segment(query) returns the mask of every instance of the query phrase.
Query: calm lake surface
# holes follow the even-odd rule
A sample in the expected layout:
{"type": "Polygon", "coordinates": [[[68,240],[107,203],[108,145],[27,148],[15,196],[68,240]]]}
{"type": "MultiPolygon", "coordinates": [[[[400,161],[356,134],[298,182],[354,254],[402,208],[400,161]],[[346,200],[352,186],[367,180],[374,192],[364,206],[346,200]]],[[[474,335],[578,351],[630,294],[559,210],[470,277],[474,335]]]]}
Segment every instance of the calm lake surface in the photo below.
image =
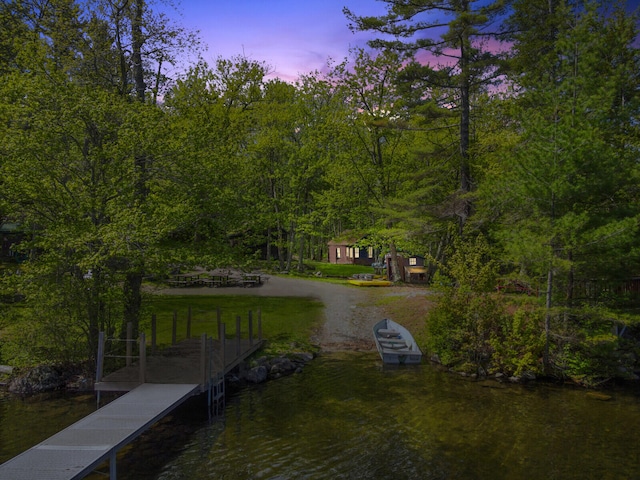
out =
{"type": "MultiPolygon", "coordinates": [[[[504,385],[493,381],[476,382],[438,371],[428,364],[414,367],[394,368],[383,367],[376,353],[338,353],[323,355],[304,368],[304,373],[245,390],[229,397],[223,417],[209,420],[200,401],[190,402],[121,453],[118,463],[118,479],[482,479],[640,479],[640,397],[628,392],[611,392],[611,401],[595,400],[583,390],[536,384],[532,386],[504,385]]],[[[94,396],[85,396],[33,402],[4,397],[0,402],[0,462],[9,458],[96,409],[94,396]]]]}

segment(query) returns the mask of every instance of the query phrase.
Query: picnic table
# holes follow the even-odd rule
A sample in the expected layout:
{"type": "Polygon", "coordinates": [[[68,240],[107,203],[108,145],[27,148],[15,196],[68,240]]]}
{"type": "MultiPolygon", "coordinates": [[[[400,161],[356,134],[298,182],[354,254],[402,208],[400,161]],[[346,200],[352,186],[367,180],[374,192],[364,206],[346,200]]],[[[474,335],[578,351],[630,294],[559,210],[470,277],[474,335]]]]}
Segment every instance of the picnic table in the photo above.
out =
{"type": "Polygon", "coordinates": [[[168,280],[168,285],[176,287],[185,287],[190,286],[199,282],[200,278],[200,274],[194,273],[189,273],[187,274],[176,274],[172,275],[172,278],[168,280]]]}
{"type": "Polygon", "coordinates": [[[206,286],[211,287],[222,287],[230,285],[229,275],[209,275],[208,277],[200,279],[200,283],[206,286]]]}
{"type": "Polygon", "coordinates": [[[245,287],[252,287],[256,285],[258,285],[262,283],[261,278],[261,276],[256,274],[243,274],[241,280],[241,284],[245,287]]]}

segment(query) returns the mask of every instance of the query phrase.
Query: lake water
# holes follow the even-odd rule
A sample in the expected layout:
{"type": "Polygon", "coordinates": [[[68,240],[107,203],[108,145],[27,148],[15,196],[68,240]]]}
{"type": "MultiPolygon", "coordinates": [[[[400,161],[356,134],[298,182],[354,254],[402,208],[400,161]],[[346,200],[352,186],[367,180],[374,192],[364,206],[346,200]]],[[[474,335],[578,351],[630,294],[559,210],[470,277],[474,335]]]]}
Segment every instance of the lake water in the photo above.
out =
{"type": "MultiPolygon", "coordinates": [[[[640,478],[640,397],[628,392],[610,392],[611,401],[596,400],[584,390],[538,384],[528,386],[500,384],[494,381],[477,382],[441,372],[429,365],[394,368],[383,367],[376,353],[328,353],[308,364],[303,373],[244,390],[231,396],[221,418],[209,420],[200,401],[191,402],[122,452],[118,462],[118,479],[433,479],[627,479],[640,478]]],[[[77,398],[55,398],[39,402],[27,402],[5,397],[0,404],[1,437],[0,456],[1,462],[54,433],[62,416],[68,425],[95,408],[95,398],[88,396],[77,398]]]]}

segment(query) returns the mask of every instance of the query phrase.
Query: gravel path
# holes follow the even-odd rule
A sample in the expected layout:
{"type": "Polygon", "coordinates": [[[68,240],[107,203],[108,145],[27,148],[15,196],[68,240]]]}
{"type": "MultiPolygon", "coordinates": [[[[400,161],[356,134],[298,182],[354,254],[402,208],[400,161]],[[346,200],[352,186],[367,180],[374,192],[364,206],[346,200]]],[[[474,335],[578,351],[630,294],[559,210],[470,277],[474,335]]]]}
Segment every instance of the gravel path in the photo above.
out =
{"type": "Polygon", "coordinates": [[[355,350],[370,350],[375,348],[371,333],[373,325],[385,316],[382,308],[374,306],[376,296],[392,294],[396,295],[401,294],[402,286],[389,289],[382,287],[362,288],[319,281],[272,276],[274,277],[262,277],[267,280],[260,286],[249,288],[236,287],[214,288],[199,287],[193,288],[169,288],[158,290],[157,293],[183,295],[236,295],[312,297],[320,300],[325,306],[325,320],[321,329],[313,339],[314,343],[318,343],[324,351],[355,350]]]}

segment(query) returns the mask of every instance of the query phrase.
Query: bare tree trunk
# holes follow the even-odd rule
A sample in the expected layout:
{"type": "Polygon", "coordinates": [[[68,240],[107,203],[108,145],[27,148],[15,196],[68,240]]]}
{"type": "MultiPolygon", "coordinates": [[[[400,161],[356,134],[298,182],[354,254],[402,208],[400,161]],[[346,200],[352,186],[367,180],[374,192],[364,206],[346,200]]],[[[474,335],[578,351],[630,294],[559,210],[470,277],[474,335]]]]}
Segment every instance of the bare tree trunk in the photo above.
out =
{"type": "MultiPolygon", "coordinates": [[[[125,325],[130,321],[133,326],[133,334],[135,339],[138,334],[142,303],[142,294],[141,290],[142,284],[144,265],[139,265],[137,261],[133,261],[125,278],[124,287],[125,306],[124,319],[125,325]]],[[[133,16],[131,24],[132,32],[132,47],[133,75],[137,100],[144,103],[145,99],[145,89],[144,74],[142,66],[142,48],[144,41],[142,30],[144,0],[135,0],[133,7],[133,16]]],[[[135,177],[134,193],[137,202],[143,203],[147,195],[147,154],[138,152],[134,155],[135,177]]]]}
{"type": "MultiPolygon", "coordinates": [[[[471,191],[471,177],[469,161],[470,129],[470,65],[470,40],[466,32],[461,39],[461,55],[460,59],[461,67],[461,82],[460,89],[461,113],[459,135],[460,133],[460,189],[463,196],[471,191]]],[[[471,214],[471,202],[466,196],[463,200],[462,211],[458,213],[459,219],[459,235],[462,236],[465,223],[468,218],[471,214]]]]}
{"type": "Polygon", "coordinates": [[[572,307],[574,295],[575,283],[575,270],[573,264],[573,254],[572,250],[568,250],[568,259],[571,263],[568,274],[567,288],[566,293],[567,306],[572,307]]]}
{"type": "Polygon", "coordinates": [[[441,236],[435,254],[431,255],[434,261],[429,261],[427,272],[427,282],[430,284],[438,268],[438,264],[443,262],[445,248],[449,240],[449,236],[447,232],[441,236]]]}
{"type": "MultiPolygon", "coordinates": [[[[133,329],[133,338],[137,338],[142,304],[141,288],[143,275],[139,272],[135,271],[126,275],[124,286],[124,297],[125,301],[124,310],[124,326],[131,322],[133,329]]],[[[126,332],[126,328],[124,328],[122,332],[126,332]]]]}
{"type": "Polygon", "coordinates": [[[142,32],[142,28],[144,7],[144,0],[135,0],[132,22],[132,51],[133,71],[136,93],[136,98],[141,102],[145,103],[145,94],[146,86],[144,80],[144,74],[142,62],[142,47],[144,43],[144,37],[142,32]]]}
{"type": "Polygon", "coordinates": [[[394,242],[390,242],[390,266],[389,264],[390,271],[390,277],[392,282],[397,282],[402,280],[400,272],[396,247],[394,242]]]}
{"type": "Polygon", "coordinates": [[[304,262],[305,254],[304,256],[305,246],[305,235],[302,233],[300,233],[299,238],[299,250],[298,267],[298,271],[303,273],[304,269],[304,262]]]}
{"type": "Polygon", "coordinates": [[[290,271],[291,269],[293,250],[294,252],[295,236],[295,232],[293,223],[291,223],[289,231],[287,240],[286,261],[286,271],[290,271]]]}
{"type": "Polygon", "coordinates": [[[278,256],[279,266],[281,271],[285,271],[285,258],[284,239],[282,234],[282,230],[279,219],[278,220],[277,224],[278,230],[278,236],[277,234],[278,239],[277,244],[278,256]]]}
{"type": "Polygon", "coordinates": [[[267,228],[266,249],[266,253],[265,258],[266,256],[266,261],[269,262],[271,261],[271,228],[269,227],[267,228]]]}
{"type": "Polygon", "coordinates": [[[544,370],[548,373],[550,369],[550,341],[551,319],[552,296],[553,278],[553,269],[550,265],[547,277],[546,300],[546,310],[544,327],[545,331],[545,345],[543,359],[544,370]]]}

